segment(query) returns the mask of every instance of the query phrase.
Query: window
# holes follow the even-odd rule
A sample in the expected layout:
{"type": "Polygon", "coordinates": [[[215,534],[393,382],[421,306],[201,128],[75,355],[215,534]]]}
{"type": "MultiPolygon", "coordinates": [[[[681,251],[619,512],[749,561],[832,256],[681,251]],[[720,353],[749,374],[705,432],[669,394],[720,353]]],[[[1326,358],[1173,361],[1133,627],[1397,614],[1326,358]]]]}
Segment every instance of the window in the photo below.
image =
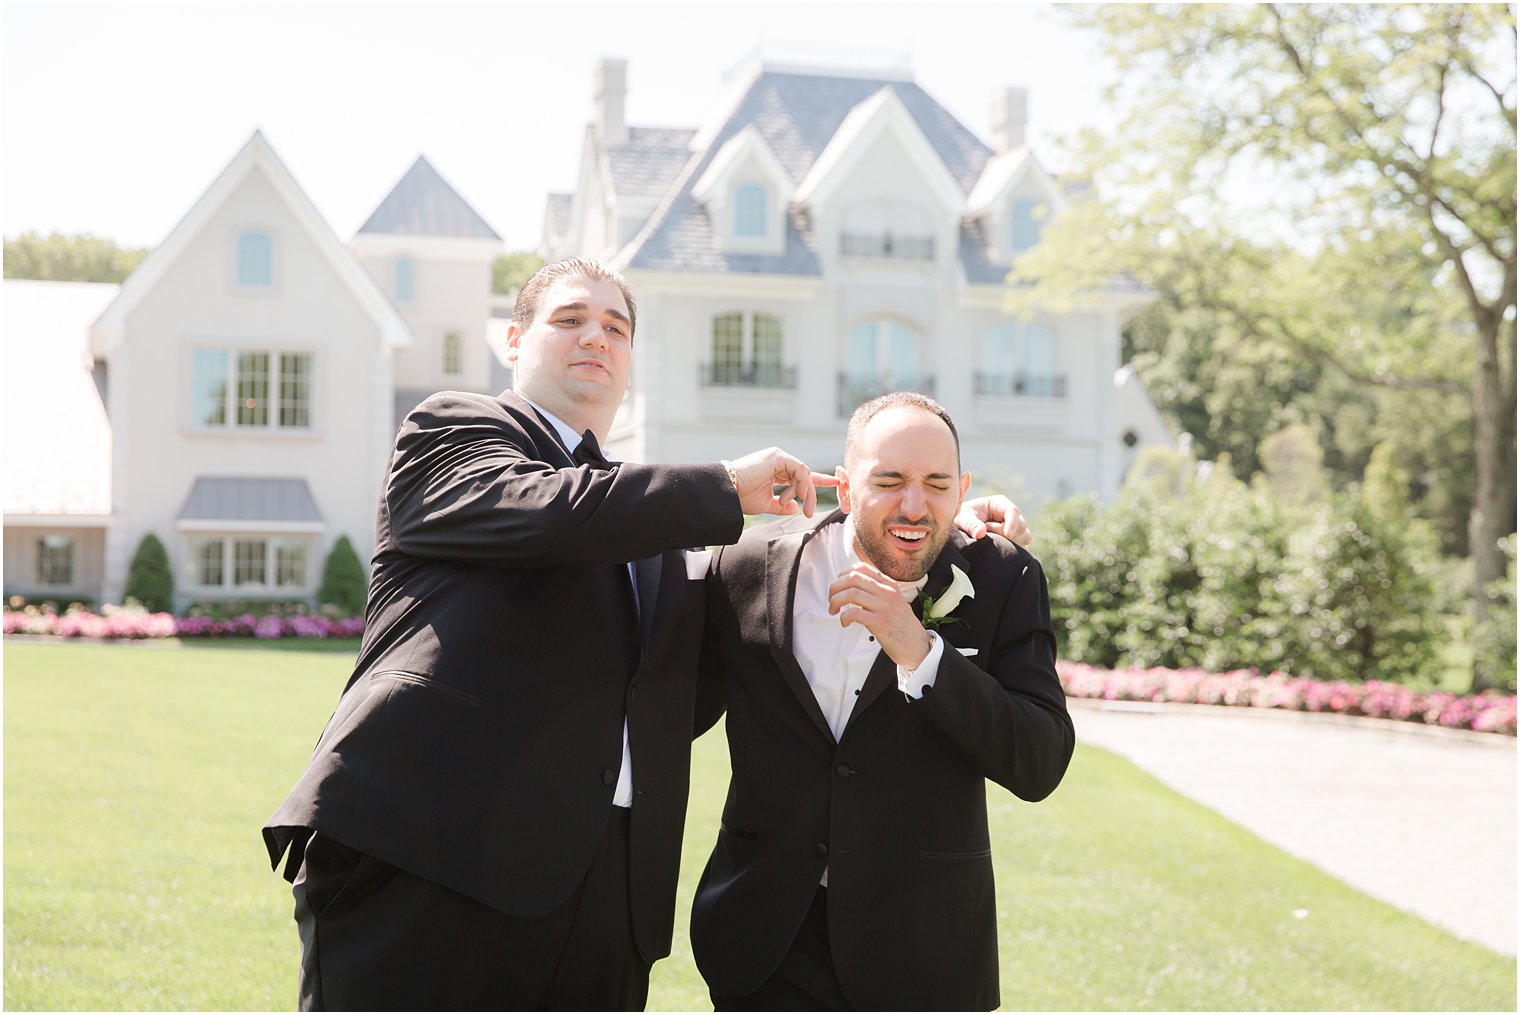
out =
{"type": "Polygon", "coordinates": [[[839,410],[842,415],[850,412],[863,401],[889,391],[908,390],[932,395],[932,381],[919,373],[919,335],[913,328],[898,321],[879,319],[862,323],[851,330],[847,336],[846,369],[841,379],[839,410]]]}
{"type": "Polygon", "coordinates": [[[1035,201],[1023,199],[1013,201],[1011,208],[1011,250],[1016,253],[1021,253],[1034,247],[1039,242],[1042,224],[1036,216],[1038,205],[1035,201]]]}
{"type": "Polygon", "coordinates": [[[304,430],[312,427],[312,354],[269,350],[239,350],[202,348],[193,350],[191,366],[190,424],[197,429],[267,429],[304,430]]]}
{"type": "Polygon", "coordinates": [[[38,540],[36,547],[36,583],[40,586],[71,586],[74,581],[75,542],[72,538],[58,535],[47,535],[38,540]]]}
{"type": "Polygon", "coordinates": [[[734,234],[739,237],[764,237],[767,232],[766,224],[767,194],[764,188],[755,184],[741,184],[735,190],[734,221],[734,234]]]}
{"type": "Polygon", "coordinates": [[[248,232],[240,235],[238,240],[237,285],[243,288],[269,288],[272,284],[272,243],[268,234],[248,232]]]}
{"type": "Polygon", "coordinates": [[[980,365],[976,378],[976,391],[980,395],[1014,396],[1065,397],[1065,375],[1057,373],[1055,365],[1055,337],[1050,328],[1038,324],[1006,321],[991,326],[983,336],[980,365]]]}
{"type": "Polygon", "coordinates": [[[399,304],[408,304],[414,301],[413,264],[409,259],[400,259],[394,265],[393,289],[394,299],[399,304]]]}
{"type": "Polygon", "coordinates": [[[782,364],[783,329],[780,317],[760,312],[734,311],[714,316],[712,326],[712,362],[703,366],[703,383],[711,385],[766,387],[793,387],[795,382],[794,372],[786,370],[782,364]]]}
{"type": "Polygon", "coordinates": [[[442,346],[442,373],[452,375],[456,375],[462,372],[462,345],[460,336],[456,333],[451,332],[444,335],[442,346]]]}
{"type": "Polygon", "coordinates": [[[191,584],[201,588],[254,592],[269,588],[302,591],[308,584],[310,547],[307,539],[290,537],[217,537],[197,537],[190,541],[189,567],[191,584]]]}

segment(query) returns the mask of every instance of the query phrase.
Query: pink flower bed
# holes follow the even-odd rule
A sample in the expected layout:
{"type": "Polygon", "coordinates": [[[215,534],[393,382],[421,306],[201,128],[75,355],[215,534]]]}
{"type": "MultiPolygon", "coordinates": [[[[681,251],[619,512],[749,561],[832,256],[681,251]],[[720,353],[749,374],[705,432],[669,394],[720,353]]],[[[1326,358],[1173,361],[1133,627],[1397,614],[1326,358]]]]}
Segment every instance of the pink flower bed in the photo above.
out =
{"type": "Polygon", "coordinates": [[[175,617],[168,613],[155,613],[107,605],[100,614],[72,609],[60,615],[31,605],[22,610],[5,610],[3,614],[4,635],[21,634],[110,639],[250,637],[269,639],[292,637],[319,638],[353,638],[363,635],[363,618],[334,619],[318,616],[244,615],[217,621],[206,617],[175,617]]]}
{"type": "Polygon", "coordinates": [[[1263,675],[1253,669],[1214,673],[1198,669],[1173,670],[1164,668],[1109,670],[1060,660],[1056,666],[1067,695],[1074,698],[1270,708],[1382,718],[1516,736],[1517,696],[1491,692],[1474,695],[1413,691],[1400,685],[1371,680],[1358,684],[1341,681],[1324,682],[1275,672],[1263,675]]]}

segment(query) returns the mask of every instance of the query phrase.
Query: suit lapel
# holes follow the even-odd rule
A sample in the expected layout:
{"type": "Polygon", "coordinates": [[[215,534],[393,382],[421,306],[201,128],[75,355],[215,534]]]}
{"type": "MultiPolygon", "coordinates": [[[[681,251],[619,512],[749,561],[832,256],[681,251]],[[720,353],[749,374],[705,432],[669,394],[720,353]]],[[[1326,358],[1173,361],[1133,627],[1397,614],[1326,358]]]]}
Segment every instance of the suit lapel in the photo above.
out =
{"type": "Polygon", "coordinates": [[[783,676],[806,713],[830,743],[834,743],[834,736],[811,688],[793,652],[793,608],[796,580],[803,546],[813,530],[809,528],[781,534],[768,543],[766,569],[767,620],[771,652],[783,676]]]}
{"type": "Polygon", "coordinates": [[[636,580],[642,653],[647,653],[650,644],[654,617],[657,605],[663,558],[658,555],[634,562],[634,571],[636,580]]]}
{"type": "MultiPolygon", "coordinates": [[[[896,665],[885,652],[881,650],[876,658],[847,721],[846,730],[887,688],[897,688],[896,665]]],[[[933,601],[948,588],[953,578],[951,567],[958,566],[965,572],[969,566],[957,547],[959,531],[956,531],[929,569],[927,581],[922,592],[933,601]]],[[[915,597],[912,607],[915,616],[922,620],[923,609],[921,597],[915,597]]],[[[947,651],[953,652],[947,637],[941,632],[947,651]]]]}

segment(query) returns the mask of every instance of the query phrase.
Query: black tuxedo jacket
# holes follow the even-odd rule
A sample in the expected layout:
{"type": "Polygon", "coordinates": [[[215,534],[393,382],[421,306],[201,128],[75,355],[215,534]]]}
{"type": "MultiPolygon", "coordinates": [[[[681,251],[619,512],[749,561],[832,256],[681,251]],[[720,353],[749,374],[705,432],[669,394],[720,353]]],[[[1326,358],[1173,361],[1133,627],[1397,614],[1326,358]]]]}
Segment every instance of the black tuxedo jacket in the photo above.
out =
{"type": "Polygon", "coordinates": [[[355,669],[302,777],[263,829],[272,864],[295,842],[284,875],[294,878],[308,828],[514,916],[541,916],[568,898],[591,863],[609,820],[627,715],[635,794],[630,835],[633,920],[638,947],[649,962],[668,954],[688,783],[697,658],[703,619],[702,581],[690,581],[679,548],[734,540],[743,518],[732,484],[720,464],[577,467],[548,424],[520,397],[443,392],[419,404],[400,429],[381,497],[364,637],[355,669]],[[637,560],[641,609],[636,611],[626,565],[637,560]]]}
{"type": "MultiPolygon", "coordinates": [[[[1061,780],[1074,748],[1073,729],[1054,667],[1055,647],[1044,577],[1036,559],[999,536],[970,542],[957,531],[932,567],[925,591],[935,598],[950,583],[952,563],[967,573],[976,591],[951,614],[965,621],[937,628],[946,644],[935,682],[921,700],[909,702],[897,689],[895,664],[880,652],[839,742],[834,739],[792,650],[792,608],[801,551],[821,523],[795,519],[754,529],[715,556],[708,583],[708,640],[704,646],[698,722],[712,722],[725,704],[732,776],[719,835],[692,904],[691,938],[698,967],[714,993],[743,996],[767,980],[792,942],[827,865],[829,935],[835,970],[847,999],[860,1010],[987,1010],[999,1004],[995,898],[985,799],[986,778],[1033,802],[1047,796],[1061,780]]],[[[843,516],[836,511],[821,525],[838,524],[843,516]]]]}

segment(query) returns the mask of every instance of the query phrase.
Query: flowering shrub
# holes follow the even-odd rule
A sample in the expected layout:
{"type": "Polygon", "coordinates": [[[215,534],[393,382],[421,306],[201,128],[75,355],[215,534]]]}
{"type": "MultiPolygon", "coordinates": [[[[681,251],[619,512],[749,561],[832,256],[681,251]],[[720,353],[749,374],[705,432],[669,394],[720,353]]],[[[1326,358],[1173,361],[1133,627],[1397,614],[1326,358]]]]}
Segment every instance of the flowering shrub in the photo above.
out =
{"type": "Polygon", "coordinates": [[[1062,660],[1056,666],[1068,697],[1089,699],[1200,704],[1270,708],[1390,719],[1516,736],[1517,696],[1491,692],[1475,695],[1459,695],[1446,692],[1415,692],[1404,686],[1373,680],[1360,683],[1341,681],[1320,681],[1273,672],[1264,676],[1254,669],[1216,673],[1198,669],[1137,668],[1104,669],[1062,660]]]}
{"type": "Polygon", "coordinates": [[[4,635],[21,634],[114,639],[250,637],[269,639],[289,637],[322,638],[354,638],[363,635],[363,618],[336,619],[324,616],[297,615],[285,617],[270,613],[259,616],[246,614],[222,620],[201,616],[175,617],[168,613],[150,613],[141,609],[106,605],[99,614],[72,607],[61,615],[49,609],[29,605],[20,610],[5,609],[3,616],[4,635]]]}

